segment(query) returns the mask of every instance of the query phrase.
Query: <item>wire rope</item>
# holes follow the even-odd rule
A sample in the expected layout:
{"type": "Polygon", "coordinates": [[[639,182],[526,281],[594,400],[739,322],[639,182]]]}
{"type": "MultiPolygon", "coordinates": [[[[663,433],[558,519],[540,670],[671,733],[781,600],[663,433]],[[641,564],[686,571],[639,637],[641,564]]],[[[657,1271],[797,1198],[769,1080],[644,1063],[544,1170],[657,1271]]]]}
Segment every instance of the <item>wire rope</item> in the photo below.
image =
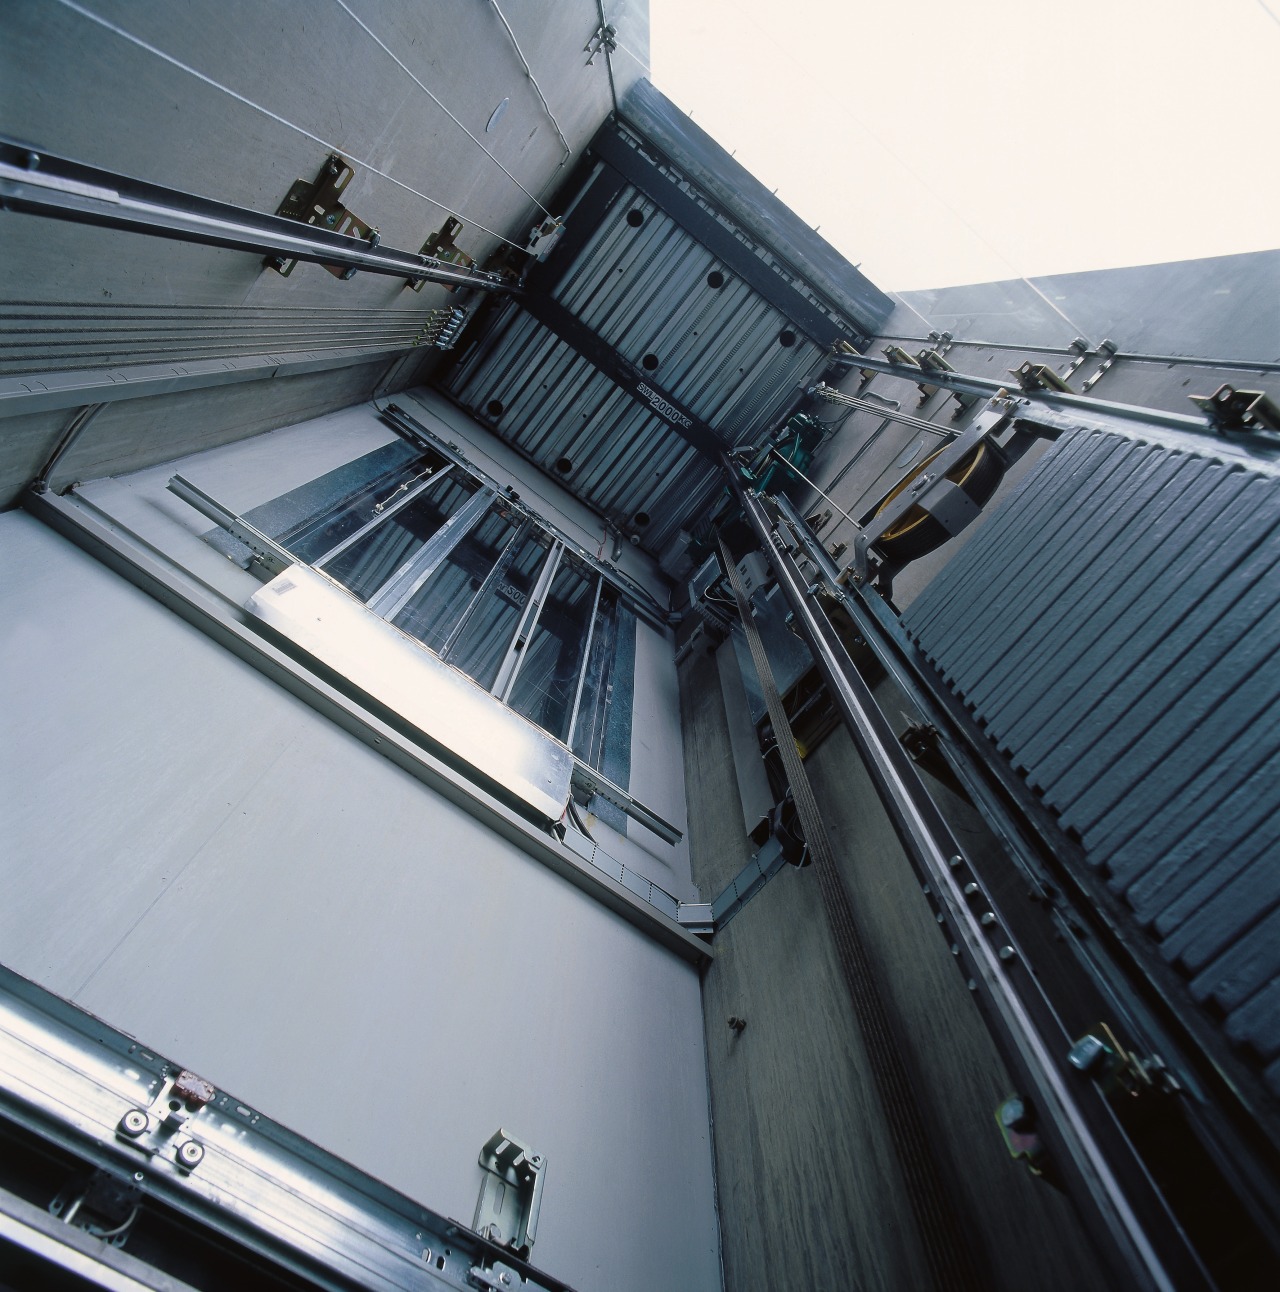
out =
{"type": "Polygon", "coordinates": [[[448,116],[503,172],[513,182],[549,217],[552,213],[535,195],[526,188],[463,122],[459,119],[347,5],[344,0],[334,0],[348,15],[414,82],[448,116]]]}
{"type": "Polygon", "coordinates": [[[330,152],[338,154],[446,213],[465,220],[474,227],[517,249],[522,249],[519,244],[453,207],[441,202],[391,175],[367,161],[290,121],[185,63],[72,0],[56,0],[60,4],[94,23],[263,115],[317,143],[330,152]]]}

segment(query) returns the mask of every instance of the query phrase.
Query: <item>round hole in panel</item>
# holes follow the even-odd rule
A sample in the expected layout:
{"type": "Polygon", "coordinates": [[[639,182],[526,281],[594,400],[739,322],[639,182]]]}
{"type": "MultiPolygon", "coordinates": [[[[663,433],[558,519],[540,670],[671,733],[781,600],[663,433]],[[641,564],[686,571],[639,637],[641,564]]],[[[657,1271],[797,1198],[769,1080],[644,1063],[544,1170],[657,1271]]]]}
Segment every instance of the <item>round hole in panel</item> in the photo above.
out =
{"type": "Polygon", "coordinates": [[[493,399],[486,404],[486,411],[490,417],[497,418],[505,412],[505,408],[501,400],[493,399]]]}
{"type": "Polygon", "coordinates": [[[797,339],[796,333],[790,329],[784,329],[779,335],[778,340],[780,345],[785,348],[793,347],[796,343],[797,339]]]}
{"type": "Polygon", "coordinates": [[[638,528],[645,528],[650,522],[650,518],[648,513],[644,511],[638,511],[633,518],[634,525],[638,528]]]}
{"type": "Polygon", "coordinates": [[[566,476],[572,473],[574,466],[572,460],[565,456],[560,456],[555,463],[555,470],[560,474],[566,476]]]}
{"type": "Polygon", "coordinates": [[[719,270],[712,270],[706,277],[707,286],[714,290],[720,290],[725,284],[726,280],[724,275],[719,270]]]}
{"type": "Polygon", "coordinates": [[[633,208],[628,213],[626,218],[628,225],[634,228],[639,228],[644,224],[645,217],[643,212],[637,208],[633,208]]]}
{"type": "Polygon", "coordinates": [[[644,355],[641,362],[643,367],[647,371],[655,371],[659,365],[659,359],[654,353],[649,353],[644,355]]]}

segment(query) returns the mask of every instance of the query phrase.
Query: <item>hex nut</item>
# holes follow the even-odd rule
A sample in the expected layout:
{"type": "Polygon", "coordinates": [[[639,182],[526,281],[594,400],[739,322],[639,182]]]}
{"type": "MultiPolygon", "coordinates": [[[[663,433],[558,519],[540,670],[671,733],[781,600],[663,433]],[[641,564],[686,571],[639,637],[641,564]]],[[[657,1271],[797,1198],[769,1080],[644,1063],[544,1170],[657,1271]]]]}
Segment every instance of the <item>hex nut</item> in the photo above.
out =
{"type": "Polygon", "coordinates": [[[149,1125],[149,1120],[147,1116],[142,1110],[135,1108],[127,1111],[122,1117],[118,1125],[118,1132],[130,1138],[136,1138],[145,1133],[149,1125]]]}

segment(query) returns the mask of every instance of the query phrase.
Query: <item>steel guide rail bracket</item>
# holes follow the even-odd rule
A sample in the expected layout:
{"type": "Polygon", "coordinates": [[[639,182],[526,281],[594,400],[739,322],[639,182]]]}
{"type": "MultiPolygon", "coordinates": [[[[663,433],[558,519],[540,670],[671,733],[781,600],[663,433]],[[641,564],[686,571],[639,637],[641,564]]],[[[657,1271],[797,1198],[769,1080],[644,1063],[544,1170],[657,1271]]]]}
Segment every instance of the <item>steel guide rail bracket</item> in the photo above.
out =
{"type": "Polygon", "coordinates": [[[511,284],[500,275],[473,269],[461,269],[420,255],[381,246],[376,238],[355,237],[149,183],[41,151],[0,135],[0,209],[26,213],[258,254],[273,259],[311,261],[336,270],[341,278],[361,271],[415,281],[424,280],[491,291],[508,290],[511,284]]]}
{"type": "MultiPolygon", "coordinates": [[[[195,1076],[4,967],[0,967],[0,1120],[123,1184],[137,1200],[135,1212],[111,1237],[127,1250],[128,1232],[146,1225],[153,1205],[235,1252],[248,1251],[269,1267],[291,1272],[320,1287],[390,1290],[524,1287],[552,1292],[570,1292],[564,1283],[531,1267],[510,1249],[416,1203],[195,1076]]],[[[60,1264],[48,1241],[50,1226],[23,1225],[19,1208],[0,1200],[0,1213],[8,1212],[3,1237],[60,1264]]],[[[102,1275],[113,1273],[109,1250],[103,1250],[102,1275]]],[[[71,1223],[75,1208],[60,1212],[71,1223]]]]}
{"type": "Polygon", "coordinates": [[[779,535],[760,497],[746,489],[735,467],[726,460],[727,474],[750,526],[772,564],[798,630],[810,646],[833,701],[864,759],[882,802],[931,902],[1006,1061],[1039,1115],[1037,1126],[1071,1191],[1088,1203],[1100,1237],[1139,1287],[1166,1289],[1208,1288],[1213,1285],[1100,1092],[1080,1082],[1067,1057],[1073,1040],[977,878],[911,761],[831,627],[811,603],[810,588],[779,535]]]}

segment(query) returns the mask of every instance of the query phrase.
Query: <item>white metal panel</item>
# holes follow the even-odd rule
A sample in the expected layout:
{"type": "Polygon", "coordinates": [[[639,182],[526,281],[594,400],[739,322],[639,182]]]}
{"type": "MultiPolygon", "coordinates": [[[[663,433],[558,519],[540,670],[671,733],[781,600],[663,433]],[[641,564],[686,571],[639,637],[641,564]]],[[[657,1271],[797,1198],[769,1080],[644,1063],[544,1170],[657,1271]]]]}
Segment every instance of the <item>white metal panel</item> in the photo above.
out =
{"type": "Polygon", "coordinates": [[[3,750],[0,959],[178,1060],[280,1121],[440,1211],[468,1220],[479,1184],[478,1147],[500,1125],[532,1142],[549,1160],[536,1261],[582,1289],[720,1288],[699,986],[693,969],[26,516],[0,515],[3,750]]]}
{"type": "Polygon", "coordinates": [[[328,578],[304,565],[293,565],[253,595],[245,605],[251,613],[390,710],[444,750],[498,784],[550,823],[560,819],[568,799],[573,760],[567,748],[506,706],[328,578]]]}

